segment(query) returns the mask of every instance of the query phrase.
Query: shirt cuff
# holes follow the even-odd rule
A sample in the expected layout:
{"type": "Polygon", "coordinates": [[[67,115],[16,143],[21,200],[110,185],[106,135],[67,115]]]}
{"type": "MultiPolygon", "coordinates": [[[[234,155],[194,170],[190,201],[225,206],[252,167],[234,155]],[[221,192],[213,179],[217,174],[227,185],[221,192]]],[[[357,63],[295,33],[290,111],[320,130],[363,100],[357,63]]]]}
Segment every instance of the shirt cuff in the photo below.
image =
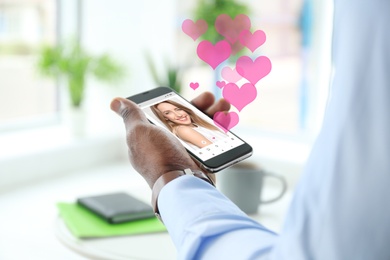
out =
{"type": "MultiPolygon", "coordinates": [[[[189,259],[198,255],[203,254],[202,250],[207,248],[207,242],[211,237],[215,238],[225,236],[229,233],[248,229],[257,230],[259,235],[266,234],[267,237],[274,237],[275,233],[265,228],[257,222],[251,219],[232,202],[214,187],[208,183],[200,179],[193,176],[183,176],[170,182],[161,190],[158,201],[158,206],[160,210],[161,216],[176,247],[178,249],[179,259],[185,258],[189,259]]],[[[262,244],[258,241],[257,248],[262,244]]]]}

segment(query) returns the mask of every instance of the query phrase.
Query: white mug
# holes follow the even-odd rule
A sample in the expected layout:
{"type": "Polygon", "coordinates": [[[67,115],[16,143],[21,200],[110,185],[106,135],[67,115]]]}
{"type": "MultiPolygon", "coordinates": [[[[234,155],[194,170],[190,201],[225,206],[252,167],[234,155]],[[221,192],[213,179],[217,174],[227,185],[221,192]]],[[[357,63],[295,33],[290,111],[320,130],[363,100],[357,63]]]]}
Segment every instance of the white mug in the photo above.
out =
{"type": "Polygon", "coordinates": [[[283,197],[287,189],[287,183],[284,177],[280,175],[264,171],[263,169],[250,162],[241,162],[218,173],[217,178],[217,188],[243,211],[248,214],[254,214],[258,212],[259,205],[274,202],[283,197]],[[280,181],[281,187],[279,194],[275,197],[267,200],[262,200],[261,196],[264,182],[263,178],[274,178],[280,181]]]}

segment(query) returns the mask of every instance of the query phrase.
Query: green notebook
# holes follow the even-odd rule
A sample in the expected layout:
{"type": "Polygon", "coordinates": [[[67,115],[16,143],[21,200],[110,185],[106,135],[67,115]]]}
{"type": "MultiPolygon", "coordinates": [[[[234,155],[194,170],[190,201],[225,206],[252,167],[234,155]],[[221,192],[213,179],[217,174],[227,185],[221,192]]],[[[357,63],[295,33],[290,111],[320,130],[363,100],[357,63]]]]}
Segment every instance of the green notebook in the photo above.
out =
{"type": "Polygon", "coordinates": [[[70,203],[58,202],[57,207],[61,217],[73,235],[79,238],[91,238],[115,236],[126,235],[131,235],[161,232],[167,231],[165,227],[156,217],[117,224],[110,224],[105,221],[93,213],[86,209],[76,203],[70,203]]]}

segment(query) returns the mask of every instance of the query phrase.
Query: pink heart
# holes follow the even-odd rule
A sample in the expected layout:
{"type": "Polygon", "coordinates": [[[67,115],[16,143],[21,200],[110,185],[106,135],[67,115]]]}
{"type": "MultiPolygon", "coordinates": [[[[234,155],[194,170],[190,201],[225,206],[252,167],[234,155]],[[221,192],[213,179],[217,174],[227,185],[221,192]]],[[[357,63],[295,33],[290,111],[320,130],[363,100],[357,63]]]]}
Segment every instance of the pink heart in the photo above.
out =
{"type": "Polygon", "coordinates": [[[245,46],[253,52],[259,47],[266,41],[266,37],[265,33],[261,30],[258,30],[253,33],[253,35],[249,30],[245,30],[240,33],[239,38],[241,44],[245,46]]]}
{"type": "Polygon", "coordinates": [[[223,88],[223,92],[222,94],[225,99],[232,105],[238,109],[240,111],[246,106],[253,101],[254,101],[257,95],[257,91],[255,86],[249,83],[245,83],[240,89],[235,83],[229,83],[223,88]]]}
{"type": "Polygon", "coordinates": [[[226,14],[222,14],[217,17],[217,18],[215,22],[215,27],[217,32],[226,38],[229,42],[233,44],[234,43],[239,39],[239,34],[244,30],[249,30],[251,26],[251,22],[248,16],[243,14],[240,14],[236,16],[234,20],[230,19],[232,18],[226,14]]]}
{"type": "Polygon", "coordinates": [[[218,42],[214,45],[210,42],[205,40],[200,42],[197,48],[197,53],[200,59],[201,59],[211,66],[214,69],[222,62],[227,59],[228,59],[231,53],[231,48],[230,44],[226,41],[223,40],[218,42]]]}
{"type": "Polygon", "coordinates": [[[197,39],[208,30],[208,26],[205,20],[199,20],[194,23],[192,20],[188,19],[186,19],[182,24],[182,28],[183,32],[187,34],[189,36],[195,41],[197,39]]]}
{"type": "Polygon", "coordinates": [[[224,87],[226,83],[224,82],[226,81],[217,81],[216,83],[217,87],[222,88],[224,87]]]}
{"type": "Polygon", "coordinates": [[[235,83],[241,79],[242,79],[242,77],[241,75],[237,73],[236,69],[232,69],[229,67],[224,67],[221,72],[222,77],[226,80],[231,83],[235,83]]]}
{"type": "Polygon", "coordinates": [[[213,119],[215,124],[221,127],[225,132],[225,133],[232,128],[237,125],[239,121],[239,117],[237,113],[235,112],[216,112],[214,115],[213,119]]]}
{"type": "Polygon", "coordinates": [[[251,58],[247,56],[241,56],[236,62],[236,69],[238,73],[239,74],[248,80],[248,81],[254,85],[261,79],[270,73],[271,69],[271,62],[268,57],[264,56],[260,56],[254,61],[253,62],[251,58]]]}
{"type": "Polygon", "coordinates": [[[197,82],[193,83],[192,81],[190,84],[190,87],[194,90],[198,88],[199,87],[199,83],[197,82]]]}
{"type": "Polygon", "coordinates": [[[237,54],[240,50],[244,48],[244,45],[241,44],[240,41],[237,41],[233,44],[231,44],[232,50],[232,55],[233,55],[237,54]]]}

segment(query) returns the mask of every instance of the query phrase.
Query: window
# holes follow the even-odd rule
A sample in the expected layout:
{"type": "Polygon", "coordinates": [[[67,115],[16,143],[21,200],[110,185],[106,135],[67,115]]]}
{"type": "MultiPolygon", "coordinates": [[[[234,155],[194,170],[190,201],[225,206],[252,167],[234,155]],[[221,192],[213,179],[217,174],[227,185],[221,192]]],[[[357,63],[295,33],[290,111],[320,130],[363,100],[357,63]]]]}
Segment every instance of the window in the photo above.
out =
{"type": "Polygon", "coordinates": [[[57,24],[56,1],[48,0],[0,0],[0,130],[11,128],[12,129],[45,121],[49,118],[54,118],[58,111],[57,92],[57,88],[55,82],[43,79],[37,71],[35,63],[37,51],[43,43],[50,44],[55,43],[57,30],[57,24]]]}

